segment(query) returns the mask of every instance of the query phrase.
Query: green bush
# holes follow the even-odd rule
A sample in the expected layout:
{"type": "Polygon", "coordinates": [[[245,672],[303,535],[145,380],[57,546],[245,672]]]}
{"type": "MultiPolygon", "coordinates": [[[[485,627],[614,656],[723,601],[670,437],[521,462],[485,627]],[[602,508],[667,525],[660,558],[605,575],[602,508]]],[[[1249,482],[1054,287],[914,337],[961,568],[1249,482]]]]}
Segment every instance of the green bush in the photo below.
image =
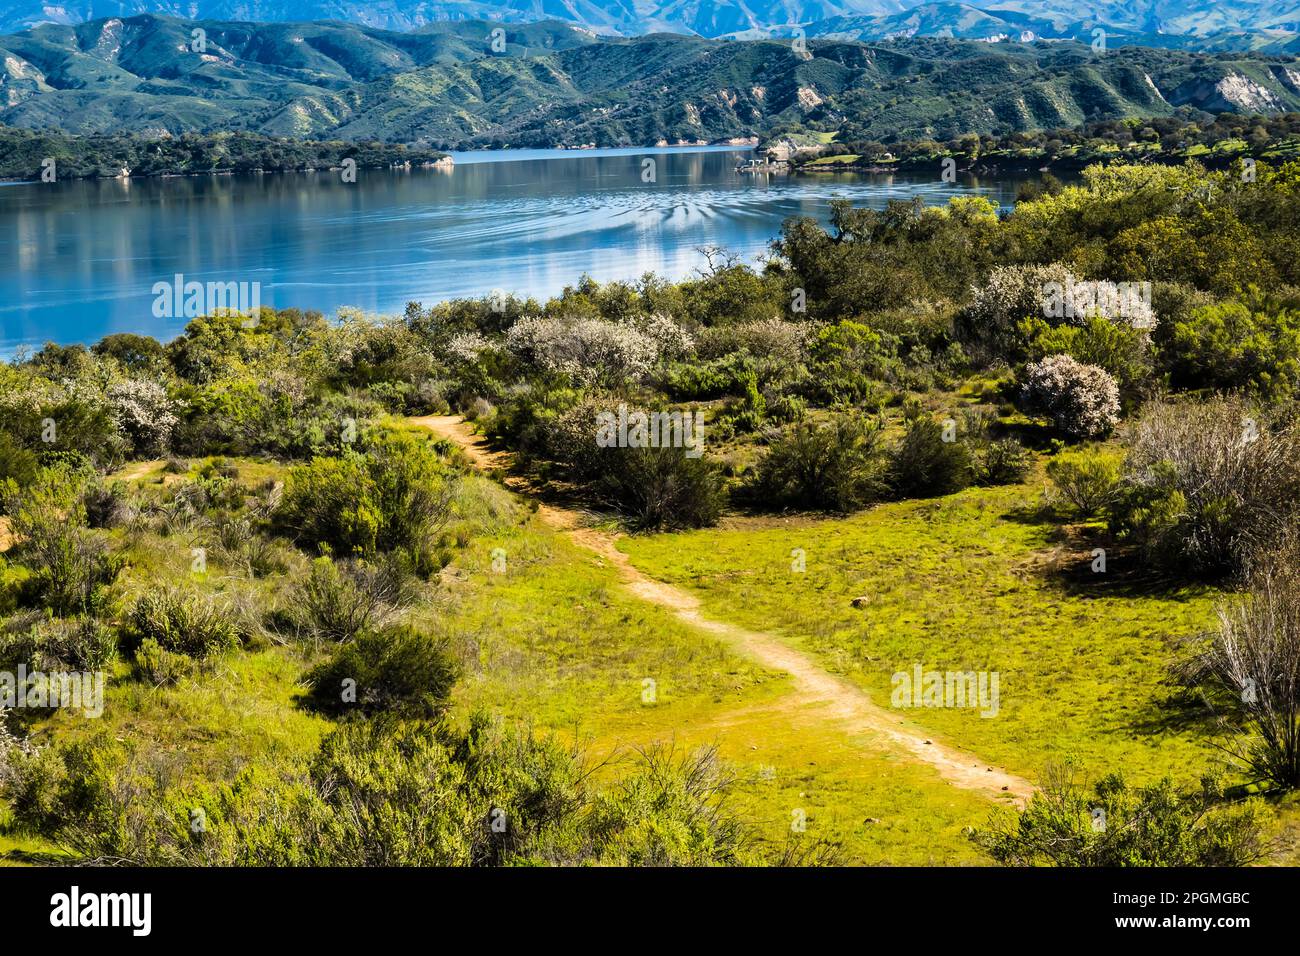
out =
{"type": "Polygon", "coordinates": [[[818,425],[810,421],[799,422],[785,431],[773,442],[757,465],[748,493],[761,506],[786,506],[848,512],[878,499],[885,491],[884,464],[879,425],[853,413],[838,413],[827,423],[818,425]]]}
{"type": "Polygon", "coordinates": [[[5,497],[11,532],[19,542],[12,554],[31,572],[24,585],[24,601],[45,606],[61,617],[97,613],[103,609],[108,593],[122,566],[121,559],[111,554],[107,544],[86,528],[86,511],[82,496],[85,485],[82,476],[65,468],[41,469],[33,484],[20,491],[10,481],[5,497]]]}
{"type": "Polygon", "coordinates": [[[27,588],[26,582],[31,578],[31,572],[22,565],[8,562],[3,555],[0,555],[0,617],[13,613],[17,608],[27,588]]]}
{"type": "Polygon", "coordinates": [[[659,374],[657,384],[675,401],[705,401],[740,393],[746,374],[753,371],[754,363],[748,355],[733,354],[709,360],[676,362],[665,365],[659,374]]]}
{"type": "Polygon", "coordinates": [[[409,554],[418,573],[426,574],[436,570],[435,537],[450,517],[454,485],[453,476],[437,457],[427,441],[405,433],[385,431],[374,436],[365,452],[345,451],[341,458],[314,458],[311,463],[291,469],[276,517],[278,526],[305,547],[323,548],[341,556],[368,556],[400,549],[409,554]]]}
{"type": "Polygon", "coordinates": [[[353,639],[364,631],[382,627],[409,603],[409,591],[406,582],[406,571],[398,560],[385,558],[370,562],[352,560],[336,562],[327,557],[320,557],[313,562],[309,576],[294,590],[291,616],[317,640],[341,642],[353,639]]]}
{"type": "Polygon", "coordinates": [[[164,650],[200,660],[240,647],[242,640],[241,627],[232,609],[200,594],[176,588],[166,588],[147,592],[137,599],[127,616],[124,631],[128,646],[132,650],[139,648],[144,641],[152,639],[164,650]]]}
{"type": "Polygon", "coordinates": [[[409,627],[400,627],[379,631],[365,631],[337,649],[329,660],[313,669],[305,679],[311,688],[308,699],[315,708],[332,714],[357,713],[369,714],[388,713],[411,717],[431,718],[443,711],[458,675],[458,667],[445,642],[409,627]]]}
{"type": "MultiPolygon", "coordinates": [[[[35,480],[38,468],[36,455],[22,446],[14,437],[4,431],[0,431],[0,487],[4,486],[6,480],[12,481],[15,489],[20,489],[29,485],[35,480]]],[[[3,509],[3,501],[0,499],[0,509],[3,509]]]]}
{"type": "Polygon", "coordinates": [[[1173,383],[1178,387],[1195,389],[1248,390],[1268,399],[1278,399],[1292,394],[1300,380],[1300,313],[1267,305],[1249,306],[1240,302],[1225,302],[1195,309],[1187,320],[1176,325],[1168,351],[1173,383]]]}
{"type": "Polygon", "coordinates": [[[1091,519],[1103,515],[1118,494],[1121,474],[1121,461],[1118,457],[1098,452],[1062,452],[1047,464],[1046,471],[1060,496],[1083,518],[1091,519]]]}
{"type": "Polygon", "coordinates": [[[599,499],[622,515],[635,530],[649,530],[707,527],[716,524],[725,502],[721,476],[717,466],[707,458],[689,458],[683,448],[665,447],[603,448],[603,473],[594,482],[593,491],[599,499]]]}
{"type": "Polygon", "coordinates": [[[337,865],[340,860],[368,866],[634,865],[730,865],[754,863],[749,837],[729,804],[731,777],[710,749],[682,755],[667,747],[644,751],[617,784],[601,792],[577,750],[474,714],[466,731],[418,719],[350,719],[323,740],[307,767],[275,772],[251,765],[228,782],[181,785],[159,769],[156,757],[101,734],[77,743],[34,748],[7,745],[0,760],[0,794],[10,803],[17,826],[55,842],[86,862],[110,861],[140,865],[337,865]],[[207,826],[193,828],[194,810],[201,810],[207,826]]]}
{"type": "Polygon", "coordinates": [[[890,451],[887,472],[887,482],[893,494],[901,498],[934,496],[947,494],[966,488],[973,479],[971,455],[966,443],[958,439],[954,430],[925,414],[914,414],[907,423],[904,434],[890,451]]]}
{"type": "Polygon", "coordinates": [[[166,649],[154,638],[150,637],[141,641],[135,652],[136,671],[156,687],[161,687],[175,684],[183,677],[193,672],[195,662],[189,656],[166,649]]]}
{"type": "Polygon", "coordinates": [[[972,837],[999,863],[1018,866],[1116,867],[1153,866],[1243,866],[1258,861],[1265,853],[1263,808],[1252,800],[1239,804],[1225,803],[1216,781],[1205,779],[1200,792],[1180,792],[1168,777],[1145,787],[1131,787],[1121,774],[1111,774],[1099,781],[1090,793],[1075,784],[1067,772],[1054,767],[1023,812],[1003,811],[972,837]]]}
{"type": "Polygon", "coordinates": [[[880,403],[881,381],[896,381],[905,369],[898,357],[899,340],[896,336],[875,330],[863,323],[846,321],[822,329],[814,336],[809,348],[809,377],[804,385],[810,399],[827,404],[846,403],[866,406],[880,403]]]}
{"type": "Polygon", "coordinates": [[[1025,480],[1033,466],[1034,455],[1014,438],[1005,438],[986,442],[980,445],[972,456],[972,473],[975,484],[986,486],[1016,484],[1025,480]]]}
{"type": "Polygon", "coordinates": [[[593,800],[589,830],[603,864],[622,866],[692,866],[745,864],[749,837],[726,801],[731,781],[727,770],[710,747],[683,754],[663,746],[642,751],[639,768],[593,800]]]}
{"type": "Polygon", "coordinates": [[[1100,367],[1114,377],[1123,389],[1130,392],[1150,378],[1153,370],[1153,359],[1149,334],[1142,329],[1112,321],[1101,316],[1091,316],[1080,325],[1062,325],[1054,327],[1042,319],[1028,319],[1021,329],[1027,345],[1028,358],[1036,362],[1050,355],[1067,354],[1081,364],[1100,367]]]}
{"type": "Polygon", "coordinates": [[[66,619],[52,618],[42,611],[33,611],[12,618],[0,625],[0,666],[12,672],[21,664],[29,669],[47,672],[103,670],[116,656],[117,642],[113,629],[92,616],[66,619]]]}

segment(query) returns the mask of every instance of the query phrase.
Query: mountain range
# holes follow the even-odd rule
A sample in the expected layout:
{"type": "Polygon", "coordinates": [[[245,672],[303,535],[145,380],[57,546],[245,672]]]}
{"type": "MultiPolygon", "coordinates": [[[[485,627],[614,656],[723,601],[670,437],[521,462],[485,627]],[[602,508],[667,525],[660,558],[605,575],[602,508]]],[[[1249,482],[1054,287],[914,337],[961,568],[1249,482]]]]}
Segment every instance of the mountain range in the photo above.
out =
{"type": "Polygon", "coordinates": [[[1300,32],[1300,0],[1107,0],[979,0],[974,4],[929,2],[925,0],[495,0],[171,0],[9,0],[0,11],[0,32],[15,32],[44,23],[69,24],[152,13],[197,19],[267,22],[342,21],[385,30],[408,31],[439,22],[485,20],[519,23],[554,20],[578,25],[599,34],[633,36],[656,32],[687,33],[711,38],[733,36],[748,38],[754,33],[798,26],[817,36],[839,26],[861,39],[879,39],[896,32],[927,36],[983,38],[1029,30],[1040,36],[1060,36],[1098,28],[1129,36],[1213,38],[1215,44],[1233,42],[1246,48],[1288,40],[1282,35],[1300,32]]]}
{"type": "Polygon", "coordinates": [[[405,33],[339,22],[255,23],[141,15],[68,25],[44,25],[0,38],[0,124],[83,133],[131,131],[153,135],[238,129],[280,136],[414,143],[439,148],[575,145],[606,146],[729,140],[801,129],[885,140],[1073,126],[1088,120],[1169,115],[1182,108],[1218,113],[1300,110],[1300,62],[1287,55],[1136,47],[1096,49],[1079,42],[1000,43],[921,37],[874,42],[828,36],[806,40],[714,40],[679,34],[608,38],[560,21],[504,25],[495,21],[439,21],[405,33]]]}

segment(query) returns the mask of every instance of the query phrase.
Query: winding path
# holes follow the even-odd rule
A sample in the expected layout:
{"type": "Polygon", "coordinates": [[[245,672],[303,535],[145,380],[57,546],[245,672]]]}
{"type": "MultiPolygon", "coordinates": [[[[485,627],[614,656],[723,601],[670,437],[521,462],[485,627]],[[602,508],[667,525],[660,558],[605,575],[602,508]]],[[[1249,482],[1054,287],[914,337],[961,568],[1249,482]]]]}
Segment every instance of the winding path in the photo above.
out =
{"type": "MultiPolygon", "coordinates": [[[[838,722],[847,734],[864,734],[933,767],[947,783],[998,799],[1023,803],[1034,790],[1029,782],[978,759],[974,755],[907,730],[897,714],[874,703],[863,689],[826,671],[814,658],[793,648],[775,636],[704,617],[697,597],[679,588],[651,578],[633,566],[628,556],[616,547],[617,536],[581,526],[581,513],[539,502],[539,515],[546,523],[615,566],[628,590],[638,598],[673,612],[681,620],[719,638],[739,652],[766,667],[787,672],[793,680],[793,695],[774,705],[788,711],[793,718],[838,722]]],[[[408,419],[459,445],[473,465],[483,470],[508,469],[510,454],[490,450],[460,416],[428,416],[408,419]]],[[[507,477],[504,482],[513,490],[525,494],[526,487],[520,479],[507,477]]]]}

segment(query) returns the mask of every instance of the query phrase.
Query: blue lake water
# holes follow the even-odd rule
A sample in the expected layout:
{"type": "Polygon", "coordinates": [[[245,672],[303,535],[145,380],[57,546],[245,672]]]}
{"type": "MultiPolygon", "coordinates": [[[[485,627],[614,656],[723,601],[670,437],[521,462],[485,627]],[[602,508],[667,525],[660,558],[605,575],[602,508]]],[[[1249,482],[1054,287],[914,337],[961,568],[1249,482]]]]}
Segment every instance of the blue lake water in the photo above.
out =
{"type": "Polygon", "coordinates": [[[0,355],[26,344],[94,342],[108,333],[130,331],[171,339],[188,319],[156,316],[154,285],[182,274],[186,281],[258,284],[261,305],[318,309],[332,315],[340,306],[399,313],[407,302],[486,294],[497,289],[544,298],[587,273],[600,280],[632,279],[649,270],[674,279],[687,276],[703,263],[700,247],[718,244],[755,263],[789,216],[806,215],[825,220],[835,196],[878,207],[890,199],[918,195],[931,204],[976,192],[1008,205],[1015,195],[1016,181],[964,179],[953,185],[917,176],[834,174],[794,177],[736,172],[735,165],[750,153],[733,148],[576,151],[527,150],[457,155],[454,170],[358,171],[356,183],[345,183],[338,172],[4,185],[0,190],[0,355]]]}

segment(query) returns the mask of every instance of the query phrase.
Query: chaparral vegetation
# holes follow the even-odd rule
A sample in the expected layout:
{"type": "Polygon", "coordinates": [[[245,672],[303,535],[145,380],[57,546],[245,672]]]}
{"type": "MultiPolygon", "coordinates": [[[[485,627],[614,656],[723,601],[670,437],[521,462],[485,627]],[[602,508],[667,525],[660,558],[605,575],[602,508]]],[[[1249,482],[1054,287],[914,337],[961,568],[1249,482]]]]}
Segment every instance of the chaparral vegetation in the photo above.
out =
{"type": "Polygon", "coordinates": [[[46,706],[5,707],[0,742],[0,844],[11,861],[164,864],[861,864],[1240,865],[1293,859],[1300,834],[1300,581],[1295,570],[1300,517],[1300,163],[1207,168],[1194,164],[1090,166],[1075,185],[1044,184],[1007,213],[981,197],[863,209],[837,200],[829,222],[788,219],[761,270],[714,248],[691,279],[599,283],[583,276],[547,302],[508,296],[409,305],[402,316],[272,310],[198,317],[172,342],[119,333],[88,347],[48,345],[0,367],[0,671],[106,673],[102,717],[46,706]],[[997,707],[920,706],[890,711],[891,685],[912,672],[997,675],[997,707]],[[969,772],[944,772],[879,733],[878,712],[931,746],[968,756],[969,772]],[[830,674],[859,722],[817,717],[799,674],[830,674]]]}

